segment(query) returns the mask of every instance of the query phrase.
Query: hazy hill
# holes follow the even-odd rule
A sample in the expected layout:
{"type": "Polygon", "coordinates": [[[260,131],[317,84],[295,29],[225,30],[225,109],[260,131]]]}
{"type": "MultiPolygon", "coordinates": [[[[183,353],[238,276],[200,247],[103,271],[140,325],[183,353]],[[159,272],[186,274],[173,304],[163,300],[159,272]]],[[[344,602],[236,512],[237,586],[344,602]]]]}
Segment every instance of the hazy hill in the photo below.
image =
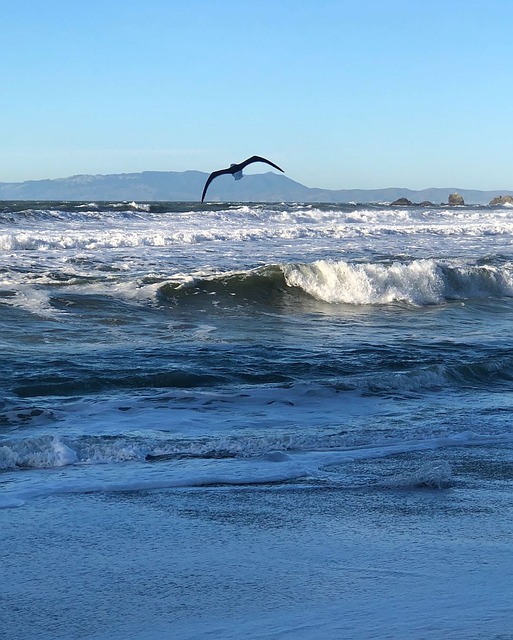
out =
{"type": "MultiPolygon", "coordinates": [[[[81,175],[51,180],[38,180],[15,183],[0,183],[0,200],[66,200],[175,201],[199,201],[208,174],[197,171],[174,172],[148,171],[148,172],[103,175],[81,175]]],[[[391,202],[403,196],[414,202],[431,201],[435,203],[446,203],[450,193],[459,192],[468,204],[486,204],[496,195],[513,195],[513,191],[482,191],[455,188],[433,188],[416,191],[403,188],[392,188],[365,190],[361,189],[331,190],[307,187],[285,176],[271,172],[247,175],[243,179],[235,182],[231,176],[221,176],[210,185],[206,201],[260,201],[279,202],[283,201],[318,202],[391,202]]]]}

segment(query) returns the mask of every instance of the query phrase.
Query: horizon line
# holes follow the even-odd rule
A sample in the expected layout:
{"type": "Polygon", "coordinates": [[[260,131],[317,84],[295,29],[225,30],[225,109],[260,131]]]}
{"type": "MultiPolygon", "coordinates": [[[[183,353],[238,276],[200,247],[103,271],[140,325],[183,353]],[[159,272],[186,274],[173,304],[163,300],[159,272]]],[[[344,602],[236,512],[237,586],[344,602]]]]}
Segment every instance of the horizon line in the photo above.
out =
{"type": "MultiPolygon", "coordinates": [[[[261,175],[273,174],[282,179],[289,180],[305,188],[322,191],[372,191],[401,190],[415,192],[419,192],[433,190],[472,191],[484,193],[492,192],[499,193],[513,192],[513,189],[503,188],[485,188],[445,186],[443,187],[433,186],[418,188],[399,186],[373,187],[343,187],[339,188],[319,187],[314,187],[308,186],[286,175],[282,175],[272,171],[265,171],[267,172],[245,174],[245,178],[261,175]]],[[[170,170],[148,170],[121,172],[105,173],[80,173],[54,178],[31,178],[23,180],[13,181],[1,181],[0,186],[15,185],[20,185],[33,182],[48,182],[72,180],[74,178],[81,178],[88,177],[92,178],[101,177],[110,177],[140,175],[149,173],[170,174],[199,173],[208,176],[208,172],[195,169],[187,169],[182,171],[170,170]]]]}

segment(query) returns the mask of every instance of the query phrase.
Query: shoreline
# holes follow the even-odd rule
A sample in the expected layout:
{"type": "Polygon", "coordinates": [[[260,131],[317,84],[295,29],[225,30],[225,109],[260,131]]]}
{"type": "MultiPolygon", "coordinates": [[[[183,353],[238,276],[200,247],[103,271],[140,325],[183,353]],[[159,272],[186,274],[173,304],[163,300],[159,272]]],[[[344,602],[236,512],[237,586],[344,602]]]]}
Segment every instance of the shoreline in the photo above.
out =
{"type": "Polygon", "coordinates": [[[449,489],[400,490],[375,488],[361,490],[327,489],[206,489],[110,494],[61,495],[34,500],[20,508],[0,512],[6,559],[0,590],[4,604],[4,631],[11,640],[82,638],[92,640],[244,638],[357,638],[424,639],[505,638],[512,631],[513,615],[509,593],[513,572],[509,561],[513,547],[511,529],[510,482],[487,480],[473,486],[459,484],[449,489]]]}

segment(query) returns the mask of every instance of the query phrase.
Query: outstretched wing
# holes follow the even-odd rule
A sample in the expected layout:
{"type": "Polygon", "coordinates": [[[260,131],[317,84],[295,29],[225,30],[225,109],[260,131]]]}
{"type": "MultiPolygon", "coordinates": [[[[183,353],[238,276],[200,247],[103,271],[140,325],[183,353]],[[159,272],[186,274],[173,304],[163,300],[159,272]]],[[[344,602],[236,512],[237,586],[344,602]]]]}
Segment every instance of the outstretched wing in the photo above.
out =
{"type": "Polygon", "coordinates": [[[232,170],[228,169],[223,169],[221,170],[215,171],[210,174],[206,182],[203,190],[201,199],[201,203],[203,203],[207,190],[211,182],[217,177],[224,174],[230,174],[232,170]]]}
{"type": "Polygon", "coordinates": [[[203,203],[207,190],[211,182],[217,177],[224,174],[236,174],[241,171],[250,164],[257,162],[263,162],[283,172],[285,171],[272,162],[260,156],[252,156],[241,163],[232,165],[228,168],[212,172],[209,176],[204,187],[201,199],[201,203],[203,203]]]}
{"type": "Polygon", "coordinates": [[[285,171],[272,162],[262,157],[258,156],[253,156],[236,166],[240,169],[242,169],[248,165],[257,162],[262,162],[268,164],[282,172],[284,172],[285,171]]]}

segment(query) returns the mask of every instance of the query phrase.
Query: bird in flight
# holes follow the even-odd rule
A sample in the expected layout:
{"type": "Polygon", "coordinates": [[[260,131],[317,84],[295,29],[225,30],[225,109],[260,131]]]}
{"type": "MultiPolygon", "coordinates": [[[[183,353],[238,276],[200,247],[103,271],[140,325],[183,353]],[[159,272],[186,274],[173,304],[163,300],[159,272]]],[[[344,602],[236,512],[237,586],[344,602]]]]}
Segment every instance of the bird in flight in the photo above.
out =
{"type": "Polygon", "coordinates": [[[243,177],[242,170],[250,164],[257,162],[262,162],[268,164],[282,172],[285,172],[280,167],[265,158],[258,156],[253,156],[238,164],[231,164],[229,168],[218,170],[211,173],[206,181],[201,198],[201,203],[203,203],[207,190],[211,182],[217,177],[224,174],[232,174],[235,180],[239,180],[243,177]]]}

